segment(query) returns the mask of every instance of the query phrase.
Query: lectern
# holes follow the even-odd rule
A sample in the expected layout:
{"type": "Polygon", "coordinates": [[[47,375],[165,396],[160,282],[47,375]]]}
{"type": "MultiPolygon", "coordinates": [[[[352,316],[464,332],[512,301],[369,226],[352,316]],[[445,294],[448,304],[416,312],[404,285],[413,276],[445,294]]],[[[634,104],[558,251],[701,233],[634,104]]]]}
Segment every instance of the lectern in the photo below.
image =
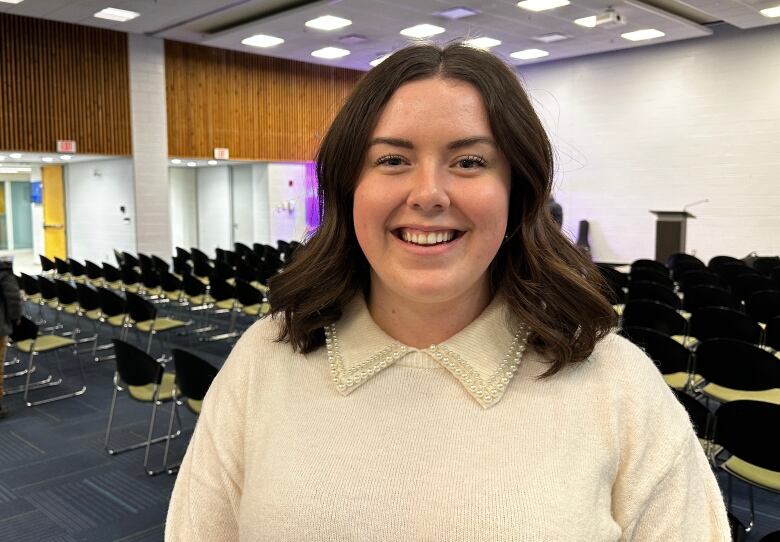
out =
{"type": "Polygon", "coordinates": [[[656,225],[656,239],[655,258],[657,262],[665,263],[671,254],[685,252],[686,240],[686,222],[688,218],[695,218],[695,216],[686,211],[665,211],[651,210],[650,212],[656,215],[657,220],[656,225]]]}

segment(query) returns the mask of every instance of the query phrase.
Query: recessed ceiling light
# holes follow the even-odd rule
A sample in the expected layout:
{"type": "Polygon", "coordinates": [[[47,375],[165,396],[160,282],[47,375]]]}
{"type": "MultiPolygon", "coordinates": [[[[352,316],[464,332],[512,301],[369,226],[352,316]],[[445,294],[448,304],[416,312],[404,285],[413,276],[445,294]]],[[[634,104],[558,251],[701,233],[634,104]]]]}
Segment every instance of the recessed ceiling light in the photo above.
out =
{"type": "Polygon", "coordinates": [[[778,17],[780,17],[780,5],[760,10],[760,12],[763,16],[771,18],[778,17]]]}
{"type": "Polygon", "coordinates": [[[128,21],[138,17],[140,14],[137,12],[108,7],[94,14],[94,17],[110,20],[122,22],[128,21]]]}
{"type": "Polygon", "coordinates": [[[594,28],[596,25],[596,15],[581,18],[574,20],[574,23],[580,26],[590,28],[594,28]]]}
{"type": "Polygon", "coordinates": [[[60,159],[65,161],[69,161],[73,158],[72,157],[71,155],[62,155],[61,154],[60,159]]]}
{"type": "Polygon", "coordinates": [[[0,155],[0,161],[3,161],[7,158],[3,155],[0,155]]]}
{"type": "Polygon", "coordinates": [[[190,161],[185,164],[189,167],[196,167],[197,165],[197,163],[193,161],[190,161]]]}
{"type": "Polygon", "coordinates": [[[565,40],[570,39],[570,36],[565,35],[558,33],[550,33],[533,37],[534,40],[545,43],[552,43],[565,40]]]}
{"type": "Polygon", "coordinates": [[[406,28],[400,31],[400,34],[408,37],[417,38],[424,38],[443,33],[445,29],[438,26],[427,24],[421,24],[412,27],[406,28]]]}
{"type": "Polygon", "coordinates": [[[465,44],[475,48],[486,49],[500,45],[501,45],[502,41],[498,40],[488,37],[480,37],[463,41],[465,44]]]}
{"type": "Polygon", "coordinates": [[[390,54],[384,54],[369,62],[370,65],[375,67],[376,66],[380,64],[390,56],[390,54]]]}
{"type": "Polygon", "coordinates": [[[476,15],[480,12],[471,8],[463,7],[455,7],[434,14],[448,19],[455,20],[476,15]]]}
{"type": "Polygon", "coordinates": [[[219,163],[215,160],[210,160],[206,163],[208,163],[208,165],[216,165],[219,163]]]}
{"type": "Polygon", "coordinates": [[[275,46],[285,42],[283,39],[277,37],[261,34],[257,34],[242,40],[241,41],[242,44],[255,47],[259,47],[263,48],[275,46]]]}
{"type": "Polygon", "coordinates": [[[29,173],[31,172],[31,168],[27,167],[0,167],[0,173],[29,173]]]}
{"type": "Polygon", "coordinates": [[[517,59],[524,60],[528,60],[540,58],[548,56],[549,52],[543,50],[532,48],[533,49],[528,49],[514,52],[510,54],[510,57],[517,59]]]}
{"type": "Polygon", "coordinates": [[[351,25],[353,21],[346,19],[329,15],[325,15],[305,22],[306,27],[314,28],[328,31],[342,28],[351,25]]]}
{"type": "Polygon", "coordinates": [[[517,6],[523,9],[536,12],[548,10],[568,5],[570,4],[569,0],[525,0],[518,3],[517,6]]]}
{"type": "Polygon", "coordinates": [[[24,0],[0,0],[0,2],[2,2],[12,4],[18,4],[22,2],[24,0]]]}
{"type": "Polygon", "coordinates": [[[54,159],[52,157],[48,157],[47,155],[47,157],[43,157],[40,159],[44,162],[49,163],[53,162],[54,159]]]}
{"type": "Polygon", "coordinates": [[[18,159],[22,158],[22,154],[20,153],[12,153],[8,156],[13,159],[18,159]]]}
{"type": "Polygon", "coordinates": [[[317,50],[311,52],[311,56],[318,57],[316,58],[333,59],[340,58],[349,55],[350,51],[344,49],[333,47],[327,47],[317,50]]]}
{"type": "Polygon", "coordinates": [[[174,158],[176,159],[172,159],[171,162],[172,164],[177,165],[182,163],[181,159],[180,159],[174,158]]]}
{"type": "Polygon", "coordinates": [[[632,41],[640,41],[652,39],[662,37],[666,34],[656,29],[643,29],[636,31],[621,34],[622,38],[632,41]]]}

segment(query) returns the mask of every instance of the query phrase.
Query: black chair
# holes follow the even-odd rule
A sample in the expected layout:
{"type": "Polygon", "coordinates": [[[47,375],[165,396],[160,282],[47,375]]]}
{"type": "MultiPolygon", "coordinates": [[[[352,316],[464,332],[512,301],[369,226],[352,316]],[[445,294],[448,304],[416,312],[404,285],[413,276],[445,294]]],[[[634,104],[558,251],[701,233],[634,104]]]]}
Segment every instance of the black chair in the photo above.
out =
{"type": "Polygon", "coordinates": [[[639,259],[632,262],[631,267],[631,273],[637,270],[642,269],[648,269],[653,270],[668,277],[669,275],[669,269],[662,263],[658,262],[654,260],[646,259],[639,259]]]}
{"type": "Polygon", "coordinates": [[[245,315],[255,317],[262,315],[267,314],[269,307],[262,292],[243,279],[236,279],[235,286],[235,293],[238,303],[238,307],[245,315]]]}
{"type": "Polygon", "coordinates": [[[175,249],[176,253],[176,257],[181,259],[186,262],[187,261],[191,261],[192,257],[189,251],[177,246],[175,249]]]}
{"type": "Polygon", "coordinates": [[[68,262],[56,256],[54,259],[56,274],[58,276],[61,278],[70,279],[70,267],[68,262]]]}
{"type": "Polygon", "coordinates": [[[243,243],[239,242],[234,242],[234,250],[237,255],[241,258],[245,257],[249,254],[254,254],[251,248],[247,245],[243,243]]]}
{"type": "Polygon", "coordinates": [[[213,268],[213,273],[210,278],[216,281],[226,281],[231,282],[235,277],[235,271],[233,267],[229,264],[225,262],[220,260],[215,260],[213,268]]]}
{"type": "Polygon", "coordinates": [[[706,384],[696,386],[697,392],[723,403],[738,400],[754,400],[780,404],[780,361],[771,353],[751,343],[733,339],[720,338],[705,340],[698,344],[694,356],[694,371],[705,380],[706,384]]]}
{"type": "Polygon", "coordinates": [[[140,273],[133,267],[125,266],[120,269],[120,273],[122,288],[123,291],[135,293],[139,292],[142,288],[142,281],[140,273]]]}
{"type": "Polygon", "coordinates": [[[709,269],[713,270],[718,267],[725,264],[738,264],[745,265],[743,261],[737,258],[731,256],[721,255],[717,255],[710,259],[707,266],[709,269]]]}
{"type": "MultiPolygon", "coordinates": [[[[78,294],[75,286],[64,280],[60,279],[53,279],[56,295],[56,310],[60,313],[64,313],[72,316],[78,314],[79,310],[78,301],[78,294]]],[[[78,334],[78,329],[74,327],[73,334],[78,334]]],[[[64,336],[69,333],[63,333],[64,336]]]]}
{"type": "Polygon", "coordinates": [[[689,387],[691,379],[691,352],[678,342],[663,334],[653,329],[638,327],[628,327],[623,329],[623,334],[630,340],[645,350],[648,356],[653,360],[669,386],[675,389],[685,389],[689,387]]]}
{"type": "MultiPolygon", "coordinates": [[[[97,323],[96,330],[99,331],[105,323],[112,328],[112,333],[124,328],[126,316],[126,303],[124,298],[114,291],[104,287],[97,288],[100,306],[100,315],[97,323]]],[[[96,350],[104,350],[113,348],[111,343],[96,346],[96,350]]],[[[96,362],[111,358],[109,357],[105,358],[95,357],[96,362]]]]}
{"type": "Polygon", "coordinates": [[[741,305],[741,301],[728,291],[714,286],[694,286],[685,291],[683,299],[683,306],[684,310],[691,312],[704,307],[724,307],[738,310],[741,305]]]}
{"type": "Polygon", "coordinates": [[[776,289],[773,281],[769,278],[754,272],[748,272],[736,276],[733,281],[733,290],[741,299],[745,300],[756,292],[760,291],[776,289]]]}
{"type": "Polygon", "coordinates": [[[58,329],[62,327],[59,321],[60,314],[57,310],[57,304],[58,306],[56,287],[53,281],[53,279],[43,275],[39,275],[37,278],[41,299],[41,308],[46,307],[55,310],[55,320],[53,326],[45,328],[48,331],[58,329]]]}
{"type": "Polygon", "coordinates": [[[704,405],[695,398],[683,391],[673,389],[672,391],[677,399],[683,406],[687,412],[690,418],[696,434],[705,451],[708,455],[712,445],[711,438],[713,417],[711,411],[704,405]]]}
{"type": "Polygon", "coordinates": [[[700,271],[704,271],[708,268],[701,263],[696,263],[692,261],[684,261],[677,264],[672,270],[672,276],[674,280],[679,282],[684,276],[690,273],[700,271]]]}
{"type": "Polygon", "coordinates": [[[748,484],[750,518],[746,530],[750,531],[755,525],[755,506],[753,492],[753,486],[776,493],[780,493],[780,451],[777,444],[777,429],[780,424],[780,406],[756,401],[741,400],[724,404],[715,412],[713,441],[732,455],[719,466],[729,474],[727,493],[728,508],[732,509],[732,476],[748,484]]]}
{"type": "Polygon", "coordinates": [[[740,274],[749,273],[758,274],[743,262],[739,261],[740,262],[725,262],[714,267],[711,270],[728,281],[730,285],[733,284],[733,280],[740,274]]]}
{"type": "Polygon", "coordinates": [[[772,270],[780,265],[780,257],[776,256],[769,257],[759,257],[755,259],[752,263],[752,267],[758,272],[766,276],[771,276],[772,270]]]}
{"type": "Polygon", "coordinates": [[[752,293],[745,301],[745,310],[749,315],[759,322],[765,323],[775,317],[780,315],[780,290],[767,290],[765,291],[759,291],[752,293]]]}
{"type": "Polygon", "coordinates": [[[161,295],[170,301],[178,302],[182,300],[182,280],[178,279],[175,275],[165,270],[160,273],[160,281],[161,295]]]}
{"type": "Polygon", "coordinates": [[[46,274],[52,275],[56,273],[56,266],[54,261],[41,254],[40,253],[39,258],[41,264],[42,272],[46,274]]]}
{"type": "Polygon", "coordinates": [[[148,334],[148,339],[145,352],[150,353],[154,336],[161,332],[183,328],[191,323],[168,317],[158,317],[156,307],[149,301],[137,294],[128,291],[126,294],[126,303],[127,317],[124,324],[124,333],[122,338],[126,340],[127,335],[130,329],[134,329],[138,332],[148,334]]]}
{"type": "Polygon", "coordinates": [[[88,279],[87,274],[86,267],[82,264],[76,260],[69,258],[68,261],[68,265],[70,270],[70,274],[72,279],[77,282],[84,282],[88,279]]]}
{"type": "MultiPolygon", "coordinates": [[[[610,292],[607,292],[609,300],[612,304],[621,304],[625,302],[625,293],[624,289],[628,284],[628,275],[617,270],[610,266],[603,264],[596,264],[602,276],[610,288],[610,292]]],[[[267,279],[264,281],[259,281],[267,285],[267,279]]],[[[272,273],[268,278],[273,275],[272,273]]]]}
{"type": "Polygon", "coordinates": [[[780,316],[776,316],[768,321],[766,324],[764,341],[765,345],[775,350],[780,351],[780,316]]]}
{"type": "Polygon", "coordinates": [[[641,300],[627,303],[623,312],[622,319],[622,325],[624,328],[629,327],[641,327],[653,329],[669,336],[685,336],[687,329],[687,323],[684,317],[679,314],[673,307],[654,301],[647,301],[641,300]]]}
{"type": "Polygon", "coordinates": [[[97,345],[98,329],[100,318],[102,314],[99,294],[96,288],[88,284],[77,283],[76,288],[79,311],[78,313],[81,318],[92,322],[94,333],[91,339],[93,341],[92,358],[94,358],[97,345]]]}
{"type": "Polygon", "coordinates": [[[39,308],[39,316],[41,311],[42,298],[40,292],[40,287],[37,279],[23,272],[20,275],[20,286],[25,300],[38,306],[39,308]]]}
{"type": "Polygon", "coordinates": [[[771,270],[770,275],[775,284],[776,288],[780,288],[780,266],[776,267],[771,270]]]}
{"type": "Polygon", "coordinates": [[[630,281],[626,298],[628,303],[637,300],[650,300],[659,302],[670,306],[676,309],[680,308],[681,301],[678,295],[672,289],[657,282],[643,281],[635,281],[630,281]]]}
{"type": "Polygon", "coordinates": [[[98,265],[90,260],[86,260],[85,265],[87,276],[90,282],[94,286],[104,286],[104,278],[103,280],[104,273],[103,269],[98,265]]]}
{"type": "Polygon", "coordinates": [[[154,270],[161,274],[164,271],[168,271],[170,268],[169,264],[164,260],[156,255],[152,255],[151,258],[154,270]]]}
{"type": "Polygon", "coordinates": [[[712,286],[728,290],[730,287],[729,283],[724,279],[718,275],[708,270],[693,270],[695,271],[690,271],[681,276],[679,280],[680,289],[685,292],[694,287],[701,286],[712,286]]]}
{"type": "MultiPolygon", "coordinates": [[[[144,470],[149,475],[155,475],[166,471],[166,458],[164,458],[161,468],[153,469],[149,467],[150,445],[174,438],[181,434],[181,421],[177,433],[169,432],[162,437],[153,438],[157,410],[163,403],[172,400],[175,374],[164,371],[164,365],[133,345],[115,338],[113,344],[116,354],[116,369],[113,380],[113,393],[104,442],[105,449],[108,454],[113,455],[145,447],[144,470]],[[148,427],[146,440],[120,448],[115,448],[110,444],[112,427],[118,392],[126,390],[131,398],[152,405],[151,416],[148,427]]],[[[174,413],[178,420],[178,412],[174,413]]]]}
{"type": "Polygon", "coordinates": [[[686,253],[674,253],[667,257],[666,266],[673,271],[682,265],[689,265],[701,267],[705,267],[704,263],[697,257],[686,253]]]}
{"type": "Polygon", "coordinates": [[[742,340],[756,345],[760,343],[762,330],[756,321],[751,317],[736,310],[723,307],[703,307],[692,312],[689,335],[700,341],[716,338],[728,338],[742,340]]]}
{"type": "Polygon", "coordinates": [[[138,252],[138,256],[139,266],[142,273],[146,271],[147,272],[154,271],[155,267],[152,259],[149,255],[138,252]]]}
{"type": "Polygon", "coordinates": [[[176,274],[180,278],[186,275],[191,275],[193,271],[192,267],[187,261],[177,256],[173,258],[173,273],[176,274]]]}
{"type": "Polygon", "coordinates": [[[629,275],[629,289],[631,282],[652,282],[663,285],[670,289],[674,289],[674,283],[667,273],[662,273],[650,268],[639,268],[637,269],[633,269],[629,275]]]}
{"type": "MultiPolygon", "coordinates": [[[[203,282],[208,283],[213,275],[214,273],[214,269],[208,260],[200,256],[195,257],[195,249],[193,249],[193,261],[192,274],[203,282]]],[[[198,254],[203,254],[199,250],[198,254]]]]}
{"type": "Polygon", "coordinates": [[[143,294],[143,295],[152,299],[156,299],[160,296],[162,291],[161,286],[161,280],[159,272],[151,268],[142,268],[141,277],[142,288],[138,292],[143,294]]]}
{"type": "Polygon", "coordinates": [[[106,263],[102,264],[103,269],[103,273],[104,281],[103,286],[116,290],[121,289],[122,285],[122,277],[119,269],[113,265],[106,263]]]}
{"type": "Polygon", "coordinates": [[[121,261],[118,261],[120,268],[139,268],[140,270],[141,264],[140,259],[125,251],[121,253],[121,261]]]}

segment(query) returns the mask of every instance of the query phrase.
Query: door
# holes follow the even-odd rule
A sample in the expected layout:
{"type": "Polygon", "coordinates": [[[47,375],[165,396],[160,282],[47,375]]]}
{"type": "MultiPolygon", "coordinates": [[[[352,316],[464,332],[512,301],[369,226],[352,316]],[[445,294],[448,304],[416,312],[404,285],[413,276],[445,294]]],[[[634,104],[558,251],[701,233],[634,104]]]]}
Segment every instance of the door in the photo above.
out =
{"type": "Polygon", "coordinates": [[[45,166],[41,168],[43,197],[44,238],[45,256],[51,259],[55,257],[65,259],[67,255],[66,244],[65,215],[63,171],[62,166],[45,166]]]}
{"type": "Polygon", "coordinates": [[[13,239],[14,250],[25,249],[29,249],[33,247],[32,224],[31,191],[31,182],[10,182],[11,189],[12,211],[13,239]]]}
{"type": "Polygon", "coordinates": [[[232,214],[232,224],[233,242],[241,242],[251,247],[254,240],[254,228],[253,205],[252,172],[251,166],[232,167],[231,184],[232,214]]]}

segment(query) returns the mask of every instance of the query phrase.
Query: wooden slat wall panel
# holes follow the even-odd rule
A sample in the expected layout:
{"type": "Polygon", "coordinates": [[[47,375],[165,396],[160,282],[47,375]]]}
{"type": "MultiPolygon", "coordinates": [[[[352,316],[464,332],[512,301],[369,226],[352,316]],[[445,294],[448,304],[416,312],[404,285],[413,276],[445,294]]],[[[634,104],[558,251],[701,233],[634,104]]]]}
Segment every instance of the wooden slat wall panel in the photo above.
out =
{"type": "Polygon", "coordinates": [[[231,158],[260,160],[295,161],[312,159],[320,139],[336,111],[361,76],[363,72],[280,59],[177,42],[165,41],[169,155],[173,156],[194,157],[211,157],[215,147],[229,147],[231,158]]]}
{"type": "Polygon", "coordinates": [[[34,152],[54,152],[57,139],[76,140],[78,153],[118,155],[130,155],[132,151],[128,64],[127,35],[119,32],[32,18],[0,14],[0,150],[16,150],[34,152]]]}

